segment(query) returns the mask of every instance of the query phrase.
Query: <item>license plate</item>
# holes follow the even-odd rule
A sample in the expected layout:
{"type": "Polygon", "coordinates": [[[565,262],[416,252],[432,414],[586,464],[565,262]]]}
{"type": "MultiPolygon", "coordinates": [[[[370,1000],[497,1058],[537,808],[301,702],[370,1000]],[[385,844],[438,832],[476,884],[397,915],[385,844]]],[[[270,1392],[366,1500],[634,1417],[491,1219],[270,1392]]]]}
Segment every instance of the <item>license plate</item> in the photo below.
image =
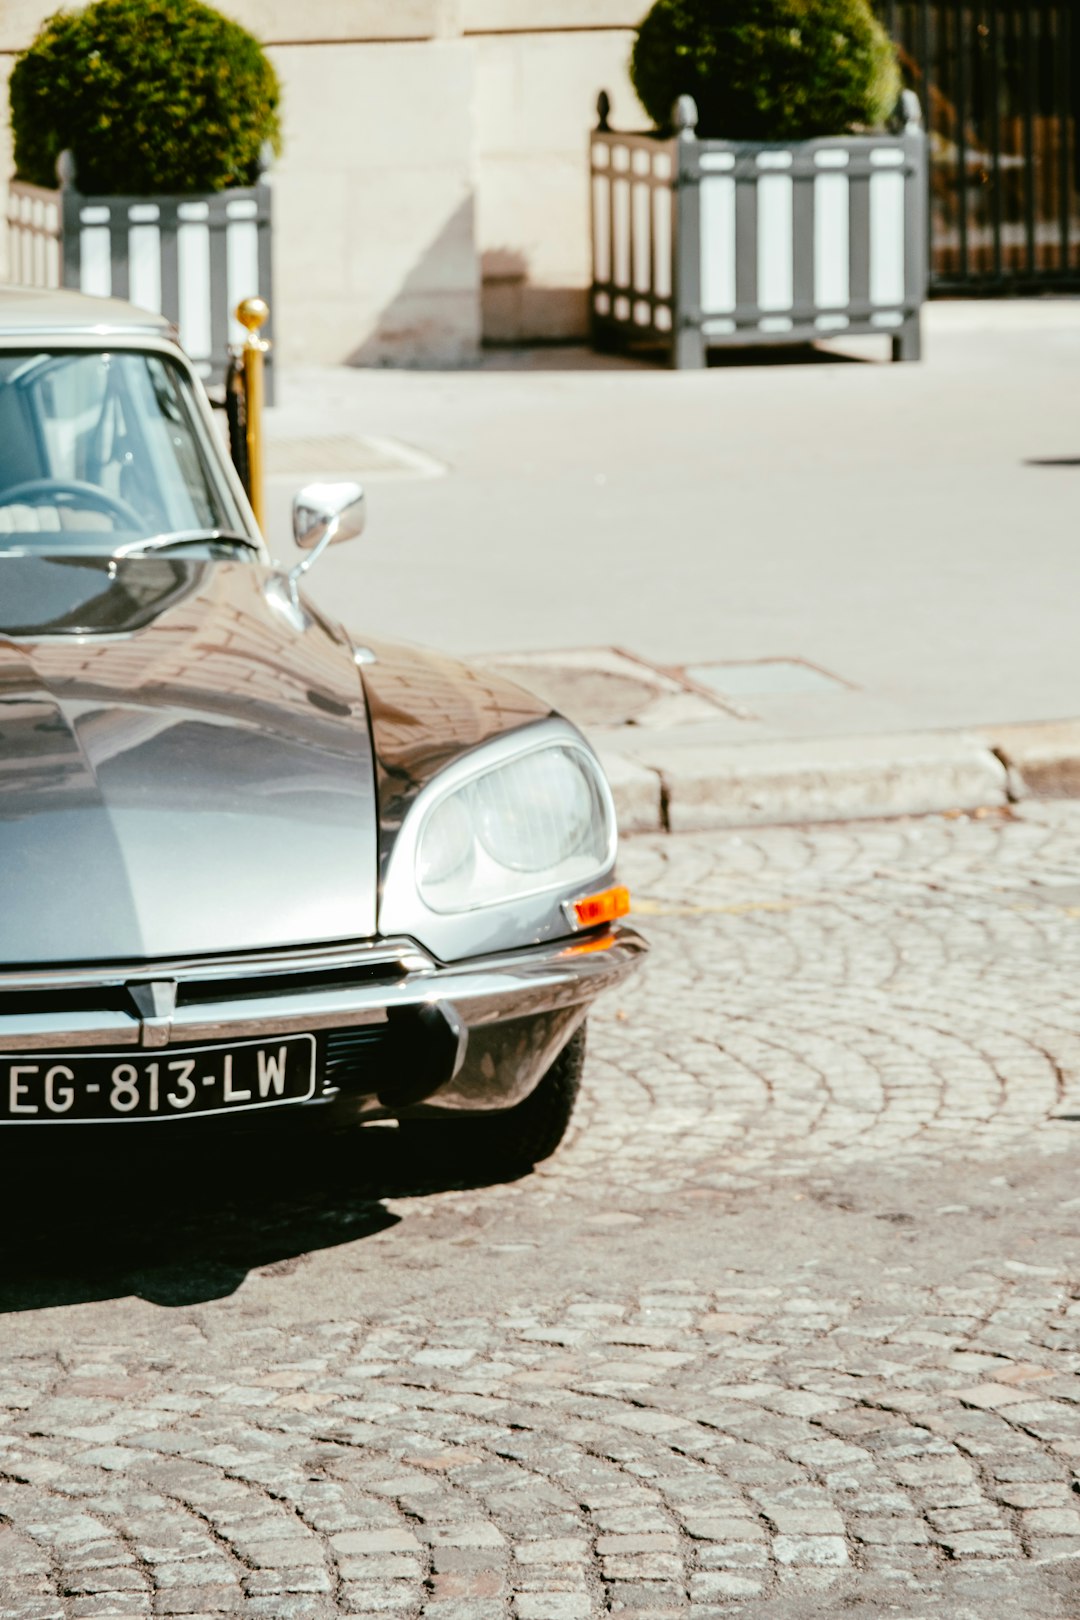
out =
{"type": "Polygon", "coordinates": [[[54,1119],[90,1122],[125,1119],[170,1119],[271,1107],[312,1097],[315,1086],[315,1036],[307,1034],[220,1046],[70,1055],[62,1053],[0,1056],[0,1123],[39,1123],[54,1119]]]}

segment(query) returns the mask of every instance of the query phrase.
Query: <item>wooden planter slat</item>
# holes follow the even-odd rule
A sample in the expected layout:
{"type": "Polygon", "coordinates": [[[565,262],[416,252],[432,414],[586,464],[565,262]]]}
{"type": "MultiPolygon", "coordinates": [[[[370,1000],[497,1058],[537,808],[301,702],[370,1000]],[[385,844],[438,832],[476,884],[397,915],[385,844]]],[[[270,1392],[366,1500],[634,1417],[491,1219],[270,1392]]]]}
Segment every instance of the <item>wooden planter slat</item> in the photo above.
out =
{"type": "MultiPolygon", "coordinates": [[[[62,286],[97,295],[122,298],[170,318],[198,372],[212,385],[225,379],[228,344],[242,342],[244,334],[232,315],[242,298],[259,295],[273,308],[271,277],[271,187],[265,182],[212,194],[144,197],[83,195],[68,183],[55,192],[16,180],[10,182],[7,221],[11,278],[19,284],[44,288],[62,286]]],[[[273,398],[273,350],[267,357],[267,397],[273,398]]]]}
{"type": "Polygon", "coordinates": [[[593,272],[590,310],[594,342],[601,349],[660,344],[677,368],[704,366],[709,346],[808,341],[830,335],[888,334],[895,359],[918,359],[920,351],[920,311],[926,292],[927,149],[918,100],[905,91],[897,131],[794,142],[756,143],[697,139],[694,102],[684,96],[676,106],[676,135],[622,134],[607,127],[607,97],[600,97],[600,126],[590,137],[593,272]]]}

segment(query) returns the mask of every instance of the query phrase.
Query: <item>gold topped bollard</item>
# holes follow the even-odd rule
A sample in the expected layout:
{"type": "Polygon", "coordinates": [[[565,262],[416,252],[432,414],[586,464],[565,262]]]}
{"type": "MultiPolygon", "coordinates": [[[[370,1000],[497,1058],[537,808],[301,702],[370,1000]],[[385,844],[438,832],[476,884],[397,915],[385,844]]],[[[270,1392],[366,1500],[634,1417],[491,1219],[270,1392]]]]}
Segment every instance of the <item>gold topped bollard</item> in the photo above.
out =
{"type": "Polygon", "coordinates": [[[247,332],[242,351],[246,402],[246,434],[250,503],[259,528],[265,531],[264,510],[264,483],[262,421],[264,398],[264,361],[271,344],[257,335],[269,317],[269,307],[262,298],[252,297],[243,300],[236,308],[235,317],[247,332]]]}

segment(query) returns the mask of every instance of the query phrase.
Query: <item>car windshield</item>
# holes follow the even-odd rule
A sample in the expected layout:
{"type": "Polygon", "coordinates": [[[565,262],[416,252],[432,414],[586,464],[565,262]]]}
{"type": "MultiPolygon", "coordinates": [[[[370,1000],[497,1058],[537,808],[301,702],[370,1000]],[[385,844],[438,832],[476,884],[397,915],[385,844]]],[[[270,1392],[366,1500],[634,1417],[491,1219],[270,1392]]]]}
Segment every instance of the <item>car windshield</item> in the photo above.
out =
{"type": "Polygon", "coordinates": [[[37,352],[22,350],[0,352],[0,551],[131,553],[148,546],[193,545],[213,554],[237,555],[246,533],[241,514],[214,462],[217,453],[200,420],[190,381],[167,356],[149,352],[82,350],[37,352]]]}

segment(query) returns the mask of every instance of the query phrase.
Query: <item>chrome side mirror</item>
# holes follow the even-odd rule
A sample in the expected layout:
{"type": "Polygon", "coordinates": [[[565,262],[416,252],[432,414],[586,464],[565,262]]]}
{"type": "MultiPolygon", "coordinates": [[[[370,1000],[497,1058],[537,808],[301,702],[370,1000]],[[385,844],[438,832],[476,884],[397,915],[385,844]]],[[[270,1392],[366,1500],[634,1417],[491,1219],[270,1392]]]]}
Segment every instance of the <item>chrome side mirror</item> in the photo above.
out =
{"type": "Polygon", "coordinates": [[[290,581],[295,582],[306,572],[329,545],[359,536],[363,531],[366,520],[366,505],[363,489],[356,482],[334,482],[308,485],[298,492],[293,501],[293,531],[296,545],[309,553],[290,573],[290,581]]]}

